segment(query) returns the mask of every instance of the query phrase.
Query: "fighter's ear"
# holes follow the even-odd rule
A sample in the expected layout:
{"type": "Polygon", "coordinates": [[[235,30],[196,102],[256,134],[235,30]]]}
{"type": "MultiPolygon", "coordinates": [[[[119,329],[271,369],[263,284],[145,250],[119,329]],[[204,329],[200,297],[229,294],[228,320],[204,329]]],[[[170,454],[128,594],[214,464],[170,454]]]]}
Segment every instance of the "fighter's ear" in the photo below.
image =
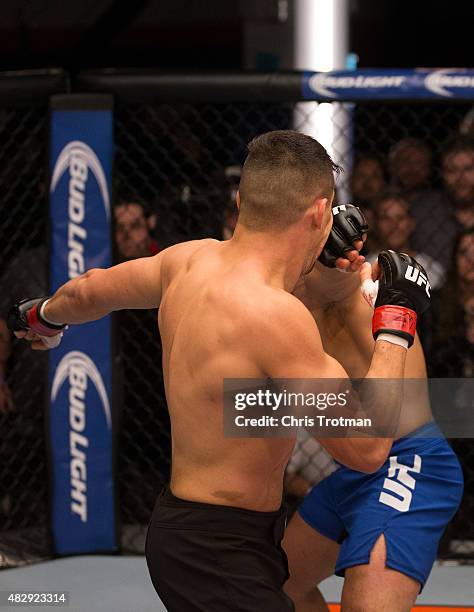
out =
{"type": "Polygon", "coordinates": [[[240,212],[240,194],[238,190],[235,197],[236,201],[237,208],[240,212]]]}
{"type": "Polygon", "coordinates": [[[313,203],[313,210],[314,212],[313,217],[313,221],[316,228],[320,230],[323,228],[326,211],[328,204],[328,198],[316,198],[313,203]]]}

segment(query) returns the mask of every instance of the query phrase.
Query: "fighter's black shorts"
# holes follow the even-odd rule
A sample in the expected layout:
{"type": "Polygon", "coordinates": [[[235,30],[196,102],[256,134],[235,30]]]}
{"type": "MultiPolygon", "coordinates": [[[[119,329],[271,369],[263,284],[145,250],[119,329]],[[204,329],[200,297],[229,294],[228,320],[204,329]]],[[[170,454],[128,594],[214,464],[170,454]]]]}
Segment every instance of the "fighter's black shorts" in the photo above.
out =
{"type": "Polygon", "coordinates": [[[148,531],[146,545],[146,559],[154,587],[169,612],[273,612],[294,611],[293,603],[283,591],[283,586],[289,575],[286,556],[280,545],[284,530],[286,515],[284,508],[273,512],[261,512],[231,507],[186,501],[175,497],[169,489],[165,489],[157,500],[148,531]]]}

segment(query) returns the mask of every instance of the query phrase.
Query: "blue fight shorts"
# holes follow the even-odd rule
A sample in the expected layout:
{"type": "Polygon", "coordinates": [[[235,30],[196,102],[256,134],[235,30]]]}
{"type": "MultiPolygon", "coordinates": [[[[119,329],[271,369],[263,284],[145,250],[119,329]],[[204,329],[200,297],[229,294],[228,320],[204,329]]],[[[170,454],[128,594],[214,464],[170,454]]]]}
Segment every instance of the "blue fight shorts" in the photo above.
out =
{"type": "Polygon", "coordinates": [[[414,578],[423,588],[436,558],[439,541],[445,528],[457,510],[463,494],[463,475],[457,458],[436,424],[430,422],[405,437],[394,442],[388,459],[376,473],[364,474],[342,466],[318,484],[307,494],[298,511],[303,520],[321,534],[341,544],[335,572],[342,577],[346,568],[369,563],[371,551],[380,535],[385,535],[387,556],[386,566],[414,578]]]}

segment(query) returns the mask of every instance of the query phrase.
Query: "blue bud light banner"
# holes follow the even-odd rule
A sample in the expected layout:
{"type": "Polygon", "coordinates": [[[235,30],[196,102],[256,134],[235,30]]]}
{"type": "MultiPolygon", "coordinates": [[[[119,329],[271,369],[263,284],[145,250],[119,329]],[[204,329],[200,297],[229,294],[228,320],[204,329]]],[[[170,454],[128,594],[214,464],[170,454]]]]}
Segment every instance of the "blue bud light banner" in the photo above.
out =
{"type": "Polygon", "coordinates": [[[311,100],[343,101],[348,100],[401,100],[405,99],[416,100],[420,99],[431,100],[474,100],[474,68],[453,68],[425,69],[419,68],[410,70],[404,69],[363,69],[355,71],[313,72],[307,72],[303,74],[302,83],[302,94],[304,99],[311,100]]]}
{"type": "MultiPolygon", "coordinates": [[[[51,473],[51,512],[54,547],[57,555],[115,550],[117,546],[115,505],[113,445],[111,319],[108,315],[100,320],[79,325],[70,325],[58,347],[49,352],[49,418],[51,473]]],[[[71,95],[53,97],[51,102],[50,177],[50,195],[51,249],[50,270],[51,292],[92,268],[111,266],[111,184],[113,141],[112,100],[110,96],[71,95]]]]}

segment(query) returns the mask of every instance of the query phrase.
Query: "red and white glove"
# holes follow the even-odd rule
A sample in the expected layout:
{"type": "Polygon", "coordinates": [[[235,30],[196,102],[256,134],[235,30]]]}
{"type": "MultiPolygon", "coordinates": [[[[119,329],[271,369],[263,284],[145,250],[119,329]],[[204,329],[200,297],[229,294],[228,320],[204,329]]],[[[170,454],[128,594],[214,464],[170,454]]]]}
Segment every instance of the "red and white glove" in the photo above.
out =
{"type": "Polygon", "coordinates": [[[10,308],[7,318],[7,323],[10,330],[14,332],[27,331],[31,331],[38,335],[40,339],[47,348],[54,348],[58,346],[61,341],[66,325],[53,323],[45,318],[43,312],[49,297],[43,297],[41,298],[30,298],[22,300],[10,308]]]}
{"type": "Polygon", "coordinates": [[[380,270],[379,280],[374,283],[366,279],[363,283],[361,288],[365,298],[375,308],[372,323],[372,331],[375,339],[384,339],[408,348],[413,344],[416,331],[417,316],[426,311],[430,304],[430,286],[427,274],[423,267],[413,258],[403,253],[387,250],[380,253],[378,259],[380,270]]]}

